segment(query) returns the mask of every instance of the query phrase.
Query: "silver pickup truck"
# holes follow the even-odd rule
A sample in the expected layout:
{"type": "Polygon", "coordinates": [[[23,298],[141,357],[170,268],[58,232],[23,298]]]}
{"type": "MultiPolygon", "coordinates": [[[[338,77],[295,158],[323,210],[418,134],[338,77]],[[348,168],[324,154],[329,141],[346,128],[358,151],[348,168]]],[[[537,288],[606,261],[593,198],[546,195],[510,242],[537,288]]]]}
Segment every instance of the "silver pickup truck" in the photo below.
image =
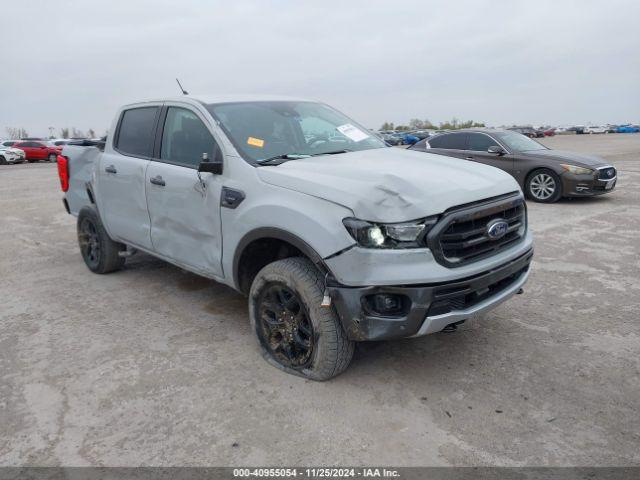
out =
{"type": "Polygon", "coordinates": [[[104,144],[66,145],[57,163],[67,211],[77,217],[78,241],[84,261],[91,271],[102,274],[121,269],[127,257],[141,250],[190,271],[228,285],[247,295],[250,320],[265,358],[280,369],[316,380],[326,380],[344,371],[351,360],[355,341],[396,339],[449,330],[470,317],[486,312],[521,290],[528,277],[533,252],[524,199],[518,184],[510,175],[495,168],[448,157],[392,148],[361,125],[325,104],[300,99],[264,97],[238,97],[194,98],[187,96],[126,105],[119,110],[104,144]]]}

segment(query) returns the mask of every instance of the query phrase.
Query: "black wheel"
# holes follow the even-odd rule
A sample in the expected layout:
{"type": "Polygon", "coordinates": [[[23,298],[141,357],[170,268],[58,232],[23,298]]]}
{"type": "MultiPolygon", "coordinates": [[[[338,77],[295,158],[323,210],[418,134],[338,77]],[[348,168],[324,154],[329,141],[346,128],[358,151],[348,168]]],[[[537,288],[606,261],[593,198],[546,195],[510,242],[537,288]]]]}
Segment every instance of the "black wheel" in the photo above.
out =
{"type": "Polygon", "coordinates": [[[53,163],[57,162],[57,155],[58,154],[52,153],[48,155],[48,160],[53,163]]]}
{"type": "Polygon", "coordinates": [[[528,176],[525,187],[527,197],[537,202],[544,203],[552,203],[557,201],[562,195],[562,187],[560,179],[556,173],[548,169],[540,169],[534,171],[528,176]]]}
{"type": "Polygon", "coordinates": [[[86,265],[92,272],[102,274],[108,273],[122,268],[125,262],[125,258],[120,256],[119,252],[124,249],[124,245],[113,241],[107,234],[95,208],[91,207],[85,207],[79,212],[77,224],[78,240],[81,253],[86,265]]]}
{"type": "Polygon", "coordinates": [[[6,165],[7,163],[7,162],[4,156],[0,156],[0,165],[6,165]]]}
{"type": "Polygon", "coordinates": [[[324,280],[319,270],[307,259],[296,257],[276,261],[263,268],[257,275],[251,287],[249,297],[249,309],[251,324],[258,338],[264,358],[273,365],[288,372],[314,380],[320,381],[327,380],[338,375],[348,367],[354,351],[354,343],[347,338],[340,321],[333,308],[321,306],[324,290],[324,280]]]}

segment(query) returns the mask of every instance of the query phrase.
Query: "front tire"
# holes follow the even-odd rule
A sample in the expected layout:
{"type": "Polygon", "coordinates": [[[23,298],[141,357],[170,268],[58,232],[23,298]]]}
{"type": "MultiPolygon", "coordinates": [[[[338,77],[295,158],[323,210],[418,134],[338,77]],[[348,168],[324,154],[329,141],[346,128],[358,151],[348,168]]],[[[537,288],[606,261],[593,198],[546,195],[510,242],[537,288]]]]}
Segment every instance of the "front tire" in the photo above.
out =
{"type": "Polygon", "coordinates": [[[121,269],[125,262],[125,258],[120,256],[119,252],[124,250],[124,245],[114,241],[108,236],[96,209],[92,207],[85,207],[80,210],[78,217],[77,226],[78,240],[82,257],[89,269],[94,273],[103,274],[121,269]]]}
{"type": "Polygon", "coordinates": [[[55,163],[57,160],[57,155],[53,153],[51,154],[49,154],[48,159],[51,163],[55,163]]]}
{"type": "Polygon", "coordinates": [[[559,176],[551,170],[547,169],[540,169],[532,172],[527,178],[525,189],[527,197],[536,202],[543,203],[552,203],[557,201],[562,195],[562,186],[559,176]]]}
{"type": "Polygon", "coordinates": [[[0,156],[0,165],[6,165],[8,163],[5,158],[4,156],[0,156]]]}
{"type": "Polygon", "coordinates": [[[252,329],[256,333],[263,356],[270,364],[287,372],[317,381],[324,381],[339,375],[347,368],[353,356],[354,342],[349,340],[333,307],[322,307],[324,288],[324,279],[321,273],[312,262],[304,258],[294,257],[273,262],[262,269],[253,280],[249,295],[249,312],[252,329]]]}

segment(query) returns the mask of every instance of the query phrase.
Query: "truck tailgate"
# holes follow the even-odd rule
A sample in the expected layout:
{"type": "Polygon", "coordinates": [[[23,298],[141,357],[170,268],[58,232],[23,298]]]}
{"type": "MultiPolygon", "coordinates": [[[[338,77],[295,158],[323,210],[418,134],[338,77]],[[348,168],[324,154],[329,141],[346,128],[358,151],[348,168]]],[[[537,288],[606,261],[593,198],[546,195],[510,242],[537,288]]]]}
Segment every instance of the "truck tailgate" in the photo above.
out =
{"type": "Polygon", "coordinates": [[[68,145],[63,148],[62,155],[68,159],[69,171],[69,188],[66,194],[66,198],[71,215],[77,216],[82,207],[91,203],[88,196],[86,183],[91,181],[95,163],[102,152],[99,148],[91,146],[82,146],[68,145]]]}

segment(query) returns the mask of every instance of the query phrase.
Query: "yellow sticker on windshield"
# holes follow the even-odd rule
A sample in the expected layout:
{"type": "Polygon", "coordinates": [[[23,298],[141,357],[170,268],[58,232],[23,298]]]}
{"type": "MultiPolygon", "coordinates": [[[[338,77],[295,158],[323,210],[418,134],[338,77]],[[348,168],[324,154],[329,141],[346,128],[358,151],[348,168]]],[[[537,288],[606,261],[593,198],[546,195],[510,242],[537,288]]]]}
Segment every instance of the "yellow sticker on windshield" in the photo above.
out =
{"type": "Polygon", "coordinates": [[[262,148],[264,145],[264,140],[257,138],[252,137],[248,137],[247,142],[247,144],[257,147],[262,148]]]}

